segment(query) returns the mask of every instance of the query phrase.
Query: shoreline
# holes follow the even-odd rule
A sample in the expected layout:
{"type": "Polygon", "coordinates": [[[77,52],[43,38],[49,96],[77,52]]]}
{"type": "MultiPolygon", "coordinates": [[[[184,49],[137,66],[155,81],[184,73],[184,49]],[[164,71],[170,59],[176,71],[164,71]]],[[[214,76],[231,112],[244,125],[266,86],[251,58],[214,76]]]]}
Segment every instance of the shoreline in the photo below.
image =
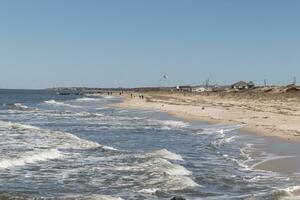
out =
{"type": "MultiPolygon", "coordinates": [[[[299,158],[300,151],[299,149],[300,137],[294,135],[294,132],[286,132],[289,134],[284,135],[279,131],[272,131],[259,127],[258,129],[254,124],[249,125],[243,122],[243,126],[240,130],[246,134],[254,135],[259,138],[264,138],[265,144],[263,147],[256,147],[258,151],[265,151],[274,154],[274,158],[260,161],[252,166],[254,169],[286,174],[288,176],[295,176],[292,174],[300,172],[300,162],[299,158]]],[[[201,121],[210,124],[230,124],[239,123],[232,118],[222,119],[216,119],[208,115],[201,115],[202,113],[197,106],[188,104],[184,105],[178,103],[174,104],[167,103],[166,101],[158,102],[153,102],[153,97],[146,95],[144,100],[140,99],[137,97],[131,98],[130,94],[125,94],[121,96],[124,100],[120,103],[112,105],[120,108],[143,109],[149,109],[167,113],[175,117],[188,121],[201,121]]],[[[297,185],[296,188],[290,191],[293,196],[298,197],[300,196],[300,190],[297,185]]]]}
{"type": "Polygon", "coordinates": [[[163,94],[159,93],[159,97],[156,93],[146,93],[144,100],[140,99],[137,97],[131,99],[130,94],[126,93],[121,96],[124,101],[113,106],[124,108],[145,109],[153,109],[164,112],[187,121],[203,121],[212,124],[242,124],[243,126],[241,130],[260,136],[267,136],[276,137],[291,142],[300,143],[300,123],[297,124],[297,121],[300,122],[300,115],[298,116],[274,113],[267,110],[253,110],[245,109],[240,106],[235,106],[232,100],[230,102],[231,107],[225,104],[218,104],[217,100],[213,100],[209,102],[205,99],[200,99],[203,97],[196,97],[201,101],[201,105],[199,105],[194,102],[189,102],[185,100],[191,98],[183,96],[176,99],[178,94],[174,95],[163,94]]]}

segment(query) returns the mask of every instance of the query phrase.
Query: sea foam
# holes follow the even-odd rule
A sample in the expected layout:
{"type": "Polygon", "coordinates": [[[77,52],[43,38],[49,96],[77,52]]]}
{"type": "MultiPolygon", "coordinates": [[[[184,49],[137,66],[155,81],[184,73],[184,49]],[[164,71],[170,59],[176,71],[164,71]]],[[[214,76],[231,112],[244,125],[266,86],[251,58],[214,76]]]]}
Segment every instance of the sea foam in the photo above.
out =
{"type": "Polygon", "coordinates": [[[189,126],[189,123],[181,121],[168,120],[167,120],[160,121],[161,124],[172,127],[177,128],[183,128],[189,126]]]}
{"type": "Polygon", "coordinates": [[[29,134],[41,134],[41,136],[45,136],[45,139],[50,140],[50,138],[62,142],[62,146],[59,146],[59,148],[82,148],[86,149],[93,148],[102,148],[106,150],[117,151],[119,150],[116,148],[99,144],[99,143],[80,138],[77,136],[73,134],[66,132],[58,131],[54,131],[40,128],[35,126],[10,122],[0,121],[0,128],[8,129],[9,130],[14,129],[22,131],[27,131],[24,133],[29,134]]]}
{"type": "Polygon", "coordinates": [[[181,157],[182,156],[171,152],[166,149],[162,149],[157,151],[156,151],[152,153],[149,153],[148,156],[162,157],[163,158],[171,160],[181,160],[182,162],[183,158],[181,157]]]}
{"type": "Polygon", "coordinates": [[[40,130],[40,128],[35,126],[22,124],[18,123],[14,123],[10,122],[0,121],[0,127],[5,128],[12,129],[16,129],[27,130],[25,129],[32,130],[40,130]]]}
{"type": "Polygon", "coordinates": [[[102,100],[99,98],[95,98],[87,97],[84,97],[76,99],[76,101],[81,102],[89,102],[102,100]]]}
{"type": "Polygon", "coordinates": [[[59,151],[55,149],[51,149],[51,150],[46,151],[30,155],[24,155],[19,158],[11,159],[4,159],[0,160],[0,169],[5,169],[14,167],[19,166],[23,166],[27,164],[31,164],[33,163],[46,161],[52,159],[57,159],[62,157],[62,155],[59,151]]]}
{"type": "Polygon", "coordinates": [[[91,196],[87,198],[83,198],[83,199],[96,200],[124,200],[120,197],[115,197],[107,195],[95,195],[91,196]]]}
{"type": "Polygon", "coordinates": [[[64,106],[68,107],[79,108],[80,106],[68,104],[63,102],[59,102],[55,100],[46,100],[48,101],[44,101],[44,103],[56,106],[64,106]]]}
{"type": "Polygon", "coordinates": [[[180,165],[174,164],[164,159],[159,159],[157,165],[159,166],[160,170],[164,172],[166,174],[173,176],[182,176],[191,175],[192,173],[184,167],[180,165]]]}
{"type": "Polygon", "coordinates": [[[18,108],[25,109],[29,109],[29,107],[20,103],[14,103],[14,106],[18,108]]]}

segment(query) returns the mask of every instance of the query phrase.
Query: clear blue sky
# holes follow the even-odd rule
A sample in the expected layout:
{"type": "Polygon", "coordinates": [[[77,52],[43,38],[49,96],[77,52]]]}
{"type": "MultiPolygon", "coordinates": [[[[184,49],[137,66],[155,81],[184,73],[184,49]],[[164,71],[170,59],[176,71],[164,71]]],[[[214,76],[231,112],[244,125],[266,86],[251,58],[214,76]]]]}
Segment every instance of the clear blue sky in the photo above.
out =
{"type": "Polygon", "coordinates": [[[300,82],[300,0],[294,0],[143,0],[12,0],[0,0],[0,88],[42,88],[56,86],[86,86],[115,87],[156,86],[164,73],[170,77],[164,84],[172,85],[183,84],[201,84],[206,78],[210,78],[211,82],[222,84],[229,84],[241,79],[254,81],[261,85],[264,78],[274,84],[286,84],[292,81],[293,76],[297,76],[300,82]]]}

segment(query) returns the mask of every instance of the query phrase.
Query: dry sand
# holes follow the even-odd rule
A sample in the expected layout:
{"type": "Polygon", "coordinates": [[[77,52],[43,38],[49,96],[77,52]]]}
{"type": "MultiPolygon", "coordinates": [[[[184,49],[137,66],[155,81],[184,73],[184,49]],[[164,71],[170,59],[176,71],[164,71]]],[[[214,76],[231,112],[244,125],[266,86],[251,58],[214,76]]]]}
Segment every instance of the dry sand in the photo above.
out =
{"type": "Polygon", "coordinates": [[[216,92],[198,93],[166,92],[148,92],[144,93],[144,100],[139,99],[135,93],[132,99],[130,93],[124,95],[126,100],[117,106],[144,109],[155,109],[166,112],[181,118],[188,120],[200,120],[214,123],[235,124],[245,124],[243,129],[261,135],[274,136],[289,140],[300,141],[300,91],[292,91],[287,93],[258,91],[229,92],[216,92]]]}

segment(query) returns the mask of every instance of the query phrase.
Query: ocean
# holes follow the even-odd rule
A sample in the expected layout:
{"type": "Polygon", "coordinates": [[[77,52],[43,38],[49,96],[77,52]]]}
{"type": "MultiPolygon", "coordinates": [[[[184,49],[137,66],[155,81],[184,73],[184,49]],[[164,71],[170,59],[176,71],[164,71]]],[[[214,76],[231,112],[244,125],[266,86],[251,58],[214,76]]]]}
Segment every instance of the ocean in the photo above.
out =
{"type": "Polygon", "coordinates": [[[139,110],[118,108],[112,105],[121,102],[122,98],[113,96],[93,97],[69,95],[62,96],[48,90],[0,90],[0,199],[74,199],[131,200],[168,200],[175,196],[181,196],[189,200],[199,199],[203,200],[226,199],[295,199],[291,192],[299,188],[299,174],[275,172],[259,169],[254,166],[274,158],[287,158],[291,155],[277,155],[275,151],[268,151],[268,138],[258,137],[241,131],[242,124],[220,125],[214,125],[198,122],[188,122],[154,110],[139,110]]]}

